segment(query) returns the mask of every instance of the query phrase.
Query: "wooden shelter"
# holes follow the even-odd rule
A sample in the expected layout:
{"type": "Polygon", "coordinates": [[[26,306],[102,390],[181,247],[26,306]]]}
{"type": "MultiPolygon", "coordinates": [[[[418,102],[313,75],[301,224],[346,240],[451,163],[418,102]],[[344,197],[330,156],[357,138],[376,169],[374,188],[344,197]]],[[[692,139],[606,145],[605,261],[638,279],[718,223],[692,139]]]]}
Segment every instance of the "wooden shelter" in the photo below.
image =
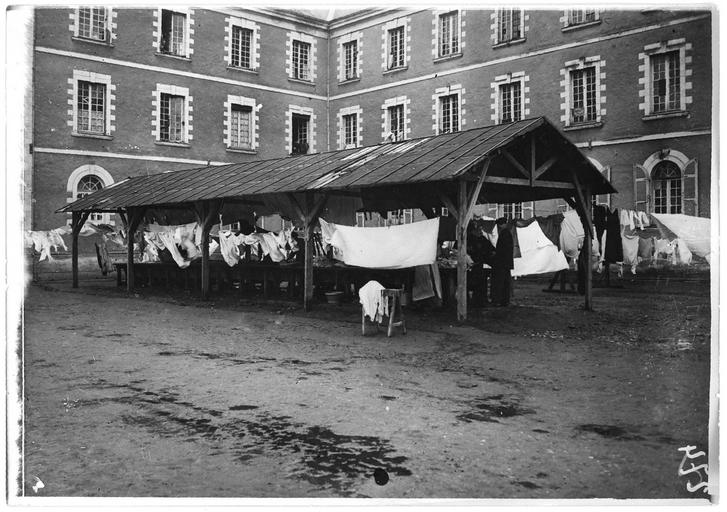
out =
{"type": "MultiPolygon", "coordinates": [[[[476,204],[530,201],[562,197],[577,210],[587,235],[592,238],[591,199],[592,195],[615,193],[613,187],[578,149],[542,116],[511,123],[367,147],[218,166],[209,166],[174,172],[128,178],[67,205],[57,211],[72,213],[72,246],[73,286],[78,287],[78,233],[91,212],[118,213],[122,219],[128,240],[132,240],[147,208],[188,208],[194,211],[206,239],[223,204],[233,202],[253,205],[273,199],[303,223],[305,244],[304,285],[304,307],[309,310],[313,294],[313,260],[312,233],[322,207],[331,196],[358,197],[372,209],[419,208],[428,216],[434,216],[434,208],[445,206],[457,220],[456,236],[459,252],[457,271],[457,317],[462,320],[467,316],[467,270],[466,265],[467,227],[476,204]]],[[[201,291],[204,297],[209,292],[209,251],[207,243],[203,243],[201,291]]],[[[133,244],[128,244],[127,288],[131,291],[134,285],[133,244]]],[[[587,272],[585,308],[592,309],[591,274],[587,272]]],[[[584,248],[590,261],[591,244],[585,243],[584,248]]]]}

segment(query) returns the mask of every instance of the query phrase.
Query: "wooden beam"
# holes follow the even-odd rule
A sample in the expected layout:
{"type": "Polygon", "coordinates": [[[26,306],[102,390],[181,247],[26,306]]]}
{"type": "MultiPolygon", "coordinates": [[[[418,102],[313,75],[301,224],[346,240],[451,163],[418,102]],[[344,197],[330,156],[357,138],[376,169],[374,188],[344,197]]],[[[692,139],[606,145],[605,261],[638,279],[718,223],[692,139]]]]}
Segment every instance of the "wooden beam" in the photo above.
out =
{"type": "Polygon", "coordinates": [[[549,159],[538,167],[533,174],[533,179],[536,180],[543,174],[549,170],[557,161],[559,157],[555,156],[549,159]]]}
{"type": "MultiPolygon", "coordinates": [[[[571,168],[569,168],[575,186],[576,196],[577,199],[580,203],[583,210],[583,214],[581,217],[583,221],[586,234],[591,238],[593,238],[593,230],[591,222],[585,222],[586,217],[587,218],[591,216],[587,213],[592,209],[590,201],[586,202],[586,199],[591,199],[587,194],[584,198],[584,192],[580,185],[580,180],[579,180],[576,172],[571,168]]],[[[590,189],[586,183],[586,190],[590,190],[590,189]]]]}
{"type": "Polygon", "coordinates": [[[472,217],[473,211],[485,180],[490,164],[491,160],[489,158],[479,166],[479,177],[472,193],[467,199],[467,207],[464,222],[467,226],[472,217]]]}
{"type": "MultiPolygon", "coordinates": [[[[456,237],[458,253],[457,254],[457,286],[456,291],[457,313],[457,320],[462,321],[467,319],[467,224],[466,215],[457,215],[457,222],[456,237]]],[[[467,212],[467,193],[468,183],[465,181],[459,181],[458,206],[459,212],[467,212]]]]}
{"type": "MultiPolygon", "coordinates": [[[[484,179],[486,183],[491,183],[521,186],[530,186],[530,181],[526,179],[495,176],[488,176],[484,179]]],[[[557,188],[567,190],[572,190],[576,187],[571,183],[567,182],[549,181],[537,181],[534,185],[535,187],[550,188],[557,188]]]]}
{"type": "Polygon", "coordinates": [[[74,211],[72,214],[72,225],[71,223],[72,231],[72,288],[78,288],[78,237],[82,227],[90,215],[90,212],[78,212],[74,211]]]}
{"type": "Polygon", "coordinates": [[[506,150],[504,149],[500,151],[506,158],[521,174],[527,178],[530,178],[530,173],[526,170],[522,164],[515,159],[513,155],[512,155],[506,150]]]}

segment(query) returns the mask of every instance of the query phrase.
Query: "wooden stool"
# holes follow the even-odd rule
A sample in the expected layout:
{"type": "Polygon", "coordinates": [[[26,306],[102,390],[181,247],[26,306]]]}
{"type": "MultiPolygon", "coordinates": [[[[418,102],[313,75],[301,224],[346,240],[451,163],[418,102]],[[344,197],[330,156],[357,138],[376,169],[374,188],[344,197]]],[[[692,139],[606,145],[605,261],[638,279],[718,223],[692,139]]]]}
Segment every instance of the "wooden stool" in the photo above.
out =
{"type": "Polygon", "coordinates": [[[404,288],[399,289],[383,289],[381,292],[382,296],[382,300],[386,301],[387,297],[389,300],[388,309],[389,323],[387,332],[387,336],[391,337],[394,327],[401,327],[403,334],[406,334],[405,322],[401,300],[404,292],[404,288]],[[398,320],[395,319],[398,313],[398,320]]]}

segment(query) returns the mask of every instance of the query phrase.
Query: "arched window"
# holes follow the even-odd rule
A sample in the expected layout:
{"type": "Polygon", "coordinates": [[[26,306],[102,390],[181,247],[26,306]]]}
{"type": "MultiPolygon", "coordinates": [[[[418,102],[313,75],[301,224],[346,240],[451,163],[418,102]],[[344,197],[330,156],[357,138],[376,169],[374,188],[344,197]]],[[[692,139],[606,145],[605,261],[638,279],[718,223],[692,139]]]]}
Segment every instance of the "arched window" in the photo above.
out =
{"type": "Polygon", "coordinates": [[[682,174],[678,164],[668,160],[663,160],[654,166],[652,173],[652,182],[654,206],[654,213],[661,214],[675,214],[682,213],[682,174]]]}
{"type": "MultiPolygon", "coordinates": [[[[100,178],[92,174],[81,177],[78,183],[76,193],[76,199],[79,199],[104,188],[104,183],[100,178]]],[[[88,220],[92,222],[104,222],[103,214],[99,213],[91,213],[88,220]]]]}
{"type": "MultiPolygon", "coordinates": [[[[103,168],[94,164],[87,164],[79,167],[73,171],[69,177],[67,186],[68,198],[68,202],[72,202],[109,186],[114,183],[113,177],[103,168]]],[[[94,212],[89,216],[88,221],[97,224],[114,224],[113,215],[106,213],[98,213],[94,212]]]]}

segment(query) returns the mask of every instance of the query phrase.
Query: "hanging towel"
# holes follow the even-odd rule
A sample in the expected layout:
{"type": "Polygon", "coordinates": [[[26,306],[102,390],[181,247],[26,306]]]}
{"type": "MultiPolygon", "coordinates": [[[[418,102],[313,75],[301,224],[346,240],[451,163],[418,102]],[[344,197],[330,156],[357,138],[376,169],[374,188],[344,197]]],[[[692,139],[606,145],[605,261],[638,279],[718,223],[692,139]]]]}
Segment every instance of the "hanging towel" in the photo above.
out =
{"type": "Polygon", "coordinates": [[[512,276],[518,276],[539,274],[568,269],[568,264],[563,252],[556,247],[544,233],[536,221],[523,228],[517,227],[517,235],[519,240],[521,255],[513,260],[512,276]]]}
{"type": "Polygon", "coordinates": [[[330,235],[330,244],[335,248],[333,257],[349,265],[370,268],[399,269],[433,264],[436,258],[439,217],[433,219],[407,224],[385,227],[362,228],[338,225],[319,219],[324,239],[330,235]]]}
{"type": "Polygon", "coordinates": [[[365,316],[367,316],[373,321],[380,322],[386,313],[386,309],[381,291],[385,288],[379,282],[371,280],[359,289],[359,297],[365,316]]]}
{"type": "Polygon", "coordinates": [[[568,259],[572,259],[577,257],[581,246],[585,237],[583,226],[580,218],[575,210],[570,210],[563,213],[563,220],[561,224],[560,237],[560,247],[568,259]]]}

